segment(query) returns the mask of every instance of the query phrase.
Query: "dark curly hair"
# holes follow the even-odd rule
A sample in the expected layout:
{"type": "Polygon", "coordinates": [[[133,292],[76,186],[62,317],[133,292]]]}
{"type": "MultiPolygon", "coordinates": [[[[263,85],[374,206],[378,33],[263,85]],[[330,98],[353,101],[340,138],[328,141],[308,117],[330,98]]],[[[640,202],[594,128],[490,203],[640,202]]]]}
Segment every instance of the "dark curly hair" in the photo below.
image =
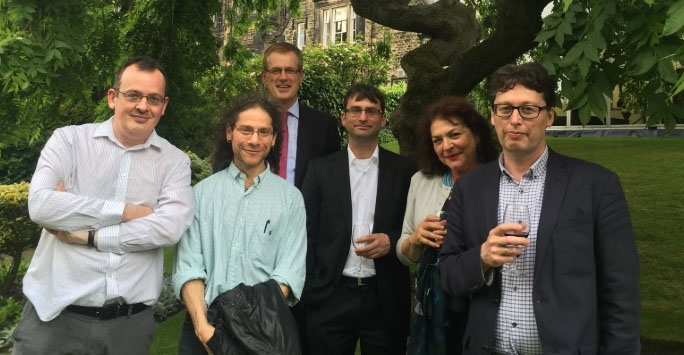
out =
{"type": "Polygon", "coordinates": [[[280,138],[282,131],[280,112],[276,106],[272,103],[261,93],[252,93],[243,96],[232,104],[231,107],[224,111],[215,130],[215,140],[214,149],[211,159],[215,169],[221,169],[229,166],[234,157],[231,143],[227,142],[226,135],[226,127],[235,128],[239,115],[243,112],[252,108],[260,108],[267,112],[272,121],[272,126],[275,137],[277,137],[276,142],[266,158],[266,160],[270,165],[271,171],[277,174],[279,170],[279,164],[281,148],[282,143],[280,138]]]}
{"type": "Polygon", "coordinates": [[[545,68],[536,62],[530,62],[519,65],[506,65],[496,70],[491,76],[489,80],[489,94],[490,104],[493,105],[497,94],[501,92],[505,92],[512,89],[515,85],[519,84],[527,88],[540,93],[545,101],[547,106],[551,108],[555,107],[555,83],[549,75],[545,68]]]}
{"type": "Polygon", "coordinates": [[[419,121],[417,127],[418,132],[417,139],[417,154],[420,170],[427,175],[441,175],[449,171],[448,167],[441,162],[434,150],[430,128],[433,122],[439,119],[446,120],[455,125],[461,124],[468,128],[476,140],[476,157],[479,163],[483,164],[496,159],[498,155],[498,146],[495,142],[489,125],[485,119],[474,107],[471,103],[464,98],[452,96],[448,96],[439,99],[427,107],[419,121]]]}

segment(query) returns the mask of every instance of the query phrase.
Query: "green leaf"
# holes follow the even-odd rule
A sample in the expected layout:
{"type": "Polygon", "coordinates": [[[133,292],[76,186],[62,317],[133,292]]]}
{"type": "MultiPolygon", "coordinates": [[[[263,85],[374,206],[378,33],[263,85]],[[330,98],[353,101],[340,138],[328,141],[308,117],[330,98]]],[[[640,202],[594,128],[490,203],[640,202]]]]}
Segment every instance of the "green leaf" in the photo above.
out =
{"type": "Polygon", "coordinates": [[[586,57],[590,60],[598,63],[600,61],[597,48],[594,47],[591,43],[592,42],[584,42],[584,49],[583,51],[586,57]]]}
{"type": "Polygon", "coordinates": [[[571,4],[572,6],[573,0],[563,0],[563,11],[566,12],[569,8],[571,4]]]}
{"type": "Polygon", "coordinates": [[[564,42],[564,34],[561,32],[563,31],[557,30],[554,37],[554,41],[558,44],[558,46],[562,47],[564,42]]]}
{"type": "Polygon", "coordinates": [[[587,77],[591,66],[591,62],[585,57],[581,57],[579,61],[578,62],[578,66],[580,73],[581,77],[587,77]]]}
{"type": "Polygon", "coordinates": [[[673,84],[677,82],[677,74],[675,71],[672,61],[667,59],[658,61],[658,71],[660,76],[663,80],[673,84]]]}
{"type": "Polygon", "coordinates": [[[583,52],[584,45],[583,42],[578,42],[580,43],[575,44],[566,54],[560,64],[561,67],[564,67],[569,66],[575,63],[580,57],[583,52]]]}
{"type": "Polygon", "coordinates": [[[593,46],[597,48],[602,50],[607,48],[607,44],[602,34],[598,31],[594,30],[594,31],[589,32],[588,39],[593,46]]]}
{"type": "Polygon", "coordinates": [[[554,28],[556,27],[562,22],[563,18],[562,18],[560,13],[553,13],[545,18],[544,18],[543,22],[548,26],[554,28]]]}
{"type": "Polygon", "coordinates": [[[681,29],[684,25],[684,0],[678,0],[675,4],[671,6],[667,13],[668,16],[663,27],[662,36],[667,36],[675,33],[681,29]]]}
{"type": "Polygon", "coordinates": [[[683,91],[684,91],[684,75],[682,75],[677,81],[677,82],[674,87],[672,93],[670,94],[670,98],[671,98],[677,95],[683,91]]]}
{"type": "Polygon", "coordinates": [[[596,71],[593,76],[594,84],[599,91],[608,97],[612,96],[613,89],[615,85],[611,83],[607,75],[600,71],[596,71]]]}
{"type": "Polygon", "coordinates": [[[603,93],[594,86],[589,86],[587,93],[590,108],[594,115],[603,120],[605,118],[605,114],[607,107],[606,99],[603,93]]]}
{"type": "Polygon", "coordinates": [[[632,75],[639,75],[643,74],[647,72],[657,63],[658,59],[650,50],[643,50],[633,58],[628,64],[628,72],[632,75]]]}
{"type": "Polygon", "coordinates": [[[539,43],[543,43],[545,42],[556,34],[556,30],[545,30],[540,32],[539,32],[534,40],[535,41],[539,43]]]}
{"type": "Polygon", "coordinates": [[[567,35],[571,35],[572,33],[572,27],[570,22],[566,20],[564,20],[557,29],[567,35]]]}
{"type": "Polygon", "coordinates": [[[591,110],[588,105],[586,105],[579,108],[579,115],[580,121],[583,125],[587,125],[591,118],[591,110]]]}

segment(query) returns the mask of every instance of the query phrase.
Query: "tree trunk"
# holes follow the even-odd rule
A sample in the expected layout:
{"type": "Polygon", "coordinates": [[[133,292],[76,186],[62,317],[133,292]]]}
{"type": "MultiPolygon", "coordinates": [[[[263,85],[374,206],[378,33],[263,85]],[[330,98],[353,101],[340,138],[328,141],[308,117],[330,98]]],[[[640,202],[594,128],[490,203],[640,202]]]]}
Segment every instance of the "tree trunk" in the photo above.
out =
{"type": "Polygon", "coordinates": [[[442,0],[430,5],[409,5],[410,0],[352,0],[354,11],[359,15],[380,24],[397,30],[417,32],[430,36],[431,40],[406,54],[401,60],[401,64],[408,77],[407,90],[390,119],[392,132],[398,140],[402,155],[415,156],[415,128],[421,113],[428,104],[443,96],[450,95],[465,96],[477,85],[499,67],[512,62],[538,44],[533,40],[542,27],[541,11],[549,0],[532,0],[522,1],[504,0],[497,3],[498,19],[495,31],[485,41],[480,41],[480,26],[474,10],[456,0],[442,0]]]}

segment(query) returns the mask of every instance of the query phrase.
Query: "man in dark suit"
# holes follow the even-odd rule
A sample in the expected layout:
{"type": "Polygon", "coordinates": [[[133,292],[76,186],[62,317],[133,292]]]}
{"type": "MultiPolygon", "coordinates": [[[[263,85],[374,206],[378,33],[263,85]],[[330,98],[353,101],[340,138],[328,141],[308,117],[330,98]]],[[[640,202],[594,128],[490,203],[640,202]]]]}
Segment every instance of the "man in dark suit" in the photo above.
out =
{"type": "Polygon", "coordinates": [[[378,133],[386,125],[385,102],[382,93],[371,85],[354,85],[345,96],[345,111],[341,119],[350,139],[348,149],[311,162],[302,188],[307,214],[308,247],[307,254],[307,277],[304,296],[307,312],[309,345],[313,354],[353,354],[359,338],[362,354],[393,355],[405,353],[408,330],[410,298],[408,269],[399,263],[394,252],[400,234],[410,180],[416,169],[414,162],[378,147],[378,133]]]}
{"type": "Polygon", "coordinates": [[[490,79],[491,120],[503,149],[501,158],[458,180],[453,189],[448,218],[448,235],[440,254],[439,266],[443,288],[449,293],[471,296],[469,320],[463,343],[465,354],[638,354],[640,349],[639,332],[640,307],[638,257],[627,203],[617,175],[597,165],[558,154],[547,148],[544,133],[554,120],[554,82],[538,63],[501,67],[490,79]],[[528,223],[502,223],[505,204],[526,204],[529,211],[528,223]],[[529,238],[510,236],[524,231],[529,233],[529,238]],[[509,265],[515,261],[517,273],[509,265]]]}
{"type": "Polygon", "coordinates": [[[262,82],[269,92],[269,99],[279,107],[283,120],[282,148],[279,175],[292,184],[301,189],[308,165],[311,160],[340,150],[340,139],[336,120],[330,115],[307,107],[298,101],[298,92],[304,77],[301,51],[295,46],[289,43],[277,43],[270,46],[264,53],[263,62],[262,82]]]}

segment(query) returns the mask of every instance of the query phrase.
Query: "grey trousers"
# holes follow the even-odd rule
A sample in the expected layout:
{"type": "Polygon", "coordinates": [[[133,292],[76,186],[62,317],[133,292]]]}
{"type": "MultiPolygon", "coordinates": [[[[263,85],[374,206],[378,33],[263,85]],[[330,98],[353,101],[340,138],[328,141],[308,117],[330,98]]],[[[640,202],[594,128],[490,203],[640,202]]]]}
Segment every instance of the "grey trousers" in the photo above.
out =
{"type": "Polygon", "coordinates": [[[91,317],[64,311],[53,320],[46,322],[40,320],[32,304],[28,300],[22,314],[21,320],[13,334],[14,342],[13,355],[42,355],[46,354],[101,355],[110,354],[115,355],[122,354],[129,355],[148,354],[153,341],[156,328],[152,307],[131,316],[125,316],[109,320],[97,320],[91,317]]]}

